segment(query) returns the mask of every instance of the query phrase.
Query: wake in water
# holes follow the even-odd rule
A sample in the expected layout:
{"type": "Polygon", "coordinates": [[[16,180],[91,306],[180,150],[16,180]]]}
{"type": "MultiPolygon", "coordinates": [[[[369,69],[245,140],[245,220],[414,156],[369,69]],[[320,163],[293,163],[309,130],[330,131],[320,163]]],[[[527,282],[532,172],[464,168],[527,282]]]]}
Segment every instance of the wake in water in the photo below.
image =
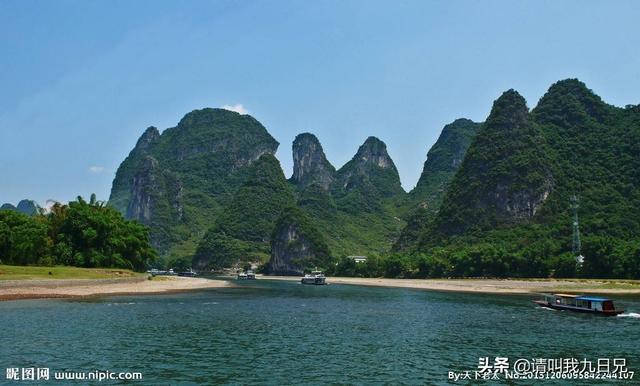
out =
{"type": "Polygon", "coordinates": [[[627,317],[636,318],[640,318],[640,314],[638,313],[625,313],[617,315],[619,317],[627,317]]]}

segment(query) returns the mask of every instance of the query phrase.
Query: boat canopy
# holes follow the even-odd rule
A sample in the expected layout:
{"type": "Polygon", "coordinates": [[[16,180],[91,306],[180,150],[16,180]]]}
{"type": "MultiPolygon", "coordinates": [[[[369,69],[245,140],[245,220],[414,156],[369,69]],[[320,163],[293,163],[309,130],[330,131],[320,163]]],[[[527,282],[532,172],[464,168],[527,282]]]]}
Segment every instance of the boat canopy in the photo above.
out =
{"type": "Polygon", "coordinates": [[[576,298],[580,296],[578,295],[566,294],[556,293],[558,294],[553,294],[554,296],[566,298],[576,298]]]}
{"type": "Polygon", "coordinates": [[[578,300],[583,300],[595,302],[602,302],[609,301],[610,299],[598,297],[581,296],[576,299],[578,300]]]}

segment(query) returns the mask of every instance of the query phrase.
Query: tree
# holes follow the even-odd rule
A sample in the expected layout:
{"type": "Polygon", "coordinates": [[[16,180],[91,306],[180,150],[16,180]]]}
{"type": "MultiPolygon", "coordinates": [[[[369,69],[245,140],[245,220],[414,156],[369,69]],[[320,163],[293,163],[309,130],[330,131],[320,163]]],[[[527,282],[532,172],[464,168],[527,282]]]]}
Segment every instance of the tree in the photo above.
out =
{"type": "Polygon", "coordinates": [[[0,259],[3,263],[20,265],[33,264],[44,265],[57,264],[90,267],[117,267],[138,270],[144,270],[150,262],[155,259],[156,253],[150,245],[147,227],[135,222],[125,220],[115,209],[106,206],[103,201],[98,201],[94,194],[88,203],[81,197],[67,205],[54,203],[49,214],[39,214],[28,216],[12,211],[0,211],[0,259]]]}

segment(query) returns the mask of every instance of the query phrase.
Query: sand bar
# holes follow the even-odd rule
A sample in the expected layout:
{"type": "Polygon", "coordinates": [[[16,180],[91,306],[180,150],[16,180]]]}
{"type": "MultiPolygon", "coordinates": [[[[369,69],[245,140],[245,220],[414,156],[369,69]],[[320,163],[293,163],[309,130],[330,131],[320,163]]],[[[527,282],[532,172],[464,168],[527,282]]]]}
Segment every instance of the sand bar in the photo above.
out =
{"type": "Polygon", "coordinates": [[[231,287],[233,284],[227,281],[185,277],[160,277],[149,280],[143,276],[138,278],[116,279],[88,279],[66,280],[18,280],[0,281],[0,300],[32,299],[39,298],[68,298],[98,296],[102,295],[149,294],[155,294],[213,288],[231,287]]]}
{"type": "MultiPolygon", "coordinates": [[[[616,280],[546,279],[531,279],[527,280],[517,279],[399,279],[377,278],[327,277],[327,284],[341,284],[386,287],[393,287],[445,291],[483,293],[522,294],[531,293],[554,292],[616,294],[640,294],[640,281],[632,280],[616,280]]],[[[299,281],[300,277],[270,276],[265,276],[260,279],[289,280],[299,281]]]]}

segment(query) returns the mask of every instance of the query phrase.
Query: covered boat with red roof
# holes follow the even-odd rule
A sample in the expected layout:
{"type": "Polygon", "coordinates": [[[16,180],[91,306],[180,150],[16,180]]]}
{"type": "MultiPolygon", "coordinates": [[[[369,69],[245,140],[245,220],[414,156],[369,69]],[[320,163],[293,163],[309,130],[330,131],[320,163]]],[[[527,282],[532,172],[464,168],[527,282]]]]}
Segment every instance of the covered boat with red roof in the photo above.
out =
{"type": "Polygon", "coordinates": [[[607,298],[593,296],[562,294],[543,294],[543,299],[533,301],[540,306],[558,310],[564,310],[576,312],[589,313],[605,316],[614,316],[622,313],[625,311],[616,309],[612,300],[607,298]]]}

